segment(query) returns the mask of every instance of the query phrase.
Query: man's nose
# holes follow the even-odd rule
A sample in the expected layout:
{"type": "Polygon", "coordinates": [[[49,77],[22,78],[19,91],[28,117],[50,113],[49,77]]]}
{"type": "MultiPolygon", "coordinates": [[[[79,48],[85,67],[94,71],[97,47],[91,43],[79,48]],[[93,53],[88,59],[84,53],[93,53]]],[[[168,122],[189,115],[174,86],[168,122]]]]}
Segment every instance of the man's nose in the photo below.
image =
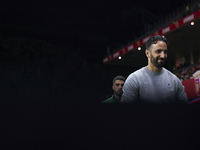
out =
{"type": "Polygon", "coordinates": [[[122,88],[124,86],[120,85],[119,84],[119,88],[122,88]]]}
{"type": "Polygon", "coordinates": [[[163,58],[165,57],[165,53],[163,52],[161,52],[160,57],[163,58]]]}

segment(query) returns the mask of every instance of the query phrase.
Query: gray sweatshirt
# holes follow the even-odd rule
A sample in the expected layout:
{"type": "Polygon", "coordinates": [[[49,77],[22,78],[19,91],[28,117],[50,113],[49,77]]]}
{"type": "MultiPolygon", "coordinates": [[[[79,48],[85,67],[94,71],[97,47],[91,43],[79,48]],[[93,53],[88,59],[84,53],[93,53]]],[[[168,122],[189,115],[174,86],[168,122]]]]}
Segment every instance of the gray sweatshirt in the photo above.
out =
{"type": "Polygon", "coordinates": [[[140,102],[144,103],[148,102],[156,104],[163,103],[161,104],[173,103],[177,103],[175,102],[182,103],[188,103],[188,99],[183,86],[180,80],[173,74],[169,71],[167,69],[163,68],[161,72],[154,72],[150,71],[147,67],[144,67],[134,72],[128,76],[123,87],[123,93],[121,101],[123,103],[140,102]]]}

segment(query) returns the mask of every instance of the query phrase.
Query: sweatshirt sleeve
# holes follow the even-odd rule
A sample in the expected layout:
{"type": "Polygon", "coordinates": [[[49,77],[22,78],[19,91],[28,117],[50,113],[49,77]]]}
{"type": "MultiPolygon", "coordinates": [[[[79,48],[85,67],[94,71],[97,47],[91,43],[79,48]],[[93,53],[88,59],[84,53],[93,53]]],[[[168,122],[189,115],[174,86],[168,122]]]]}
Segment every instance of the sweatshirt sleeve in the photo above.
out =
{"type": "Polygon", "coordinates": [[[188,103],[188,99],[186,94],[184,90],[184,86],[182,84],[180,80],[178,80],[178,84],[177,97],[176,98],[177,102],[182,103],[188,103]]]}
{"type": "Polygon", "coordinates": [[[123,88],[123,94],[121,99],[121,103],[132,103],[137,101],[138,99],[139,92],[138,92],[139,90],[138,89],[139,85],[138,87],[137,76],[135,74],[131,74],[126,80],[124,85],[123,88]]]}

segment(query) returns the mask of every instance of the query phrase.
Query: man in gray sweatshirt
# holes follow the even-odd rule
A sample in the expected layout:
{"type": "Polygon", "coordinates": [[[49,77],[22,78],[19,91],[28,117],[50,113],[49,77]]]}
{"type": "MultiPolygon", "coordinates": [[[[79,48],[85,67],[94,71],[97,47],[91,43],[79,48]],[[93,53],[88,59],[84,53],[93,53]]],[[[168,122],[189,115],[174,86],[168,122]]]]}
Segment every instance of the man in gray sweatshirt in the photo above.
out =
{"type": "Polygon", "coordinates": [[[148,65],[130,74],[125,82],[124,86],[123,87],[123,94],[121,99],[121,103],[132,103],[136,102],[143,103],[162,104],[179,103],[188,103],[188,99],[183,86],[180,80],[173,74],[169,71],[163,67],[165,62],[167,58],[167,41],[165,37],[163,36],[158,35],[154,36],[151,36],[148,40],[146,44],[146,49],[145,53],[148,59],[148,65]]]}

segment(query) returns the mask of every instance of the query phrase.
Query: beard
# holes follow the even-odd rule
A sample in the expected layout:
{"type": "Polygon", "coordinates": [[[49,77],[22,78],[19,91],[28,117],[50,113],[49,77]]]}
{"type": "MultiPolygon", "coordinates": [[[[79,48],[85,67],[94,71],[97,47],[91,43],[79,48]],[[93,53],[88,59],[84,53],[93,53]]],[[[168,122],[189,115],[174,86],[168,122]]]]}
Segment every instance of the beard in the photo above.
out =
{"type": "Polygon", "coordinates": [[[150,59],[152,64],[156,67],[159,68],[163,67],[165,63],[166,59],[167,58],[158,58],[160,57],[154,58],[151,53],[151,59],[150,59]],[[158,62],[158,60],[162,60],[162,62],[158,62]]]}
{"type": "Polygon", "coordinates": [[[115,92],[117,96],[121,97],[123,93],[123,91],[121,90],[119,90],[115,92]]]}

